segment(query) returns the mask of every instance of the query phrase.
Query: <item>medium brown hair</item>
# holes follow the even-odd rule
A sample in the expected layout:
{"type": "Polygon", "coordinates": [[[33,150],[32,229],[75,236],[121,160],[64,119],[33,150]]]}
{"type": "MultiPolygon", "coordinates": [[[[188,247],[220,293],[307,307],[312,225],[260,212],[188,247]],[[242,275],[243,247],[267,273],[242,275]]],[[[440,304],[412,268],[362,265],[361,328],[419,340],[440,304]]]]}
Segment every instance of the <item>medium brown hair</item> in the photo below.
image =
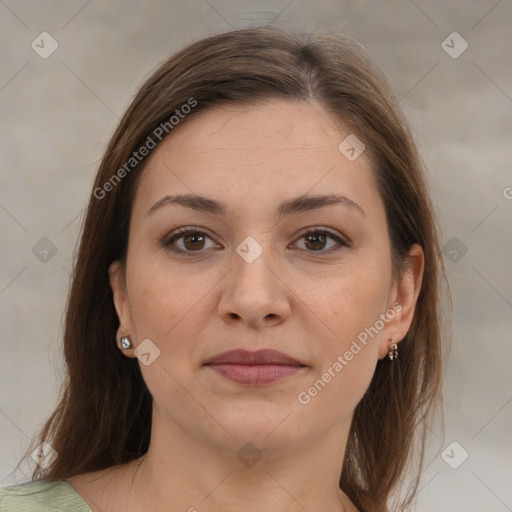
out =
{"type": "Polygon", "coordinates": [[[445,273],[439,246],[436,220],[415,141],[397,105],[398,100],[380,71],[375,68],[363,47],[346,36],[314,34],[303,36],[278,29],[252,28],[219,34],[194,42],[165,61],[140,89],[112,137],[98,169],[82,231],[72,277],[64,328],[64,353],[67,370],[61,400],[41,432],[38,442],[49,441],[59,456],[48,469],[36,468],[32,478],[60,479],[125,463],[146,453],[150,442],[152,401],[136,360],[124,357],[115,345],[116,333],[119,325],[108,277],[109,264],[126,256],[129,222],[137,182],[144,168],[146,158],[115,182],[100,199],[98,192],[126,163],[159,127],[192,98],[197,103],[183,123],[211,106],[228,102],[257,103],[276,98],[319,103],[335,120],[347,125],[364,143],[372,162],[379,192],[384,202],[390,238],[394,276],[403,270],[412,243],[423,247],[425,262],[423,282],[410,330],[399,345],[400,355],[397,361],[379,360],[371,384],[354,412],[339,486],[359,508],[369,512],[387,512],[391,498],[407,475],[407,492],[394,509],[405,509],[411,502],[417,490],[424,452],[427,421],[441,402],[441,352],[442,312],[440,292],[445,273]],[[416,444],[420,455],[415,472],[406,471],[416,444]]]}

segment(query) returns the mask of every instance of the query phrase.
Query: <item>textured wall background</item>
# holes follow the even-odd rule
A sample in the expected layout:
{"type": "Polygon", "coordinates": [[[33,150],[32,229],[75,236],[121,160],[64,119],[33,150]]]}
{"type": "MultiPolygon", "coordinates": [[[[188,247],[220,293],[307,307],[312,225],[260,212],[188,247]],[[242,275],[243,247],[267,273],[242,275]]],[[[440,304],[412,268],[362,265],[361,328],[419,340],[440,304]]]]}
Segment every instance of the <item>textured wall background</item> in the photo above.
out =
{"type": "Polygon", "coordinates": [[[190,41],[213,32],[258,23],[310,30],[329,28],[349,34],[366,45],[403,95],[403,105],[423,146],[441,222],[447,270],[454,300],[453,347],[446,371],[446,438],[436,434],[442,452],[425,472],[418,504],[418,511],[512,511],[511,432],[512,416],[511,356],[512,306],[512,179],[510,142],[512,138],[512,2],[508,0],[453,1],[287,0],[277,1],[191,0],[187,2],[151,0],[137,2],[81,0],[42,2],[0,0],[1,70],[0,74],[1,150],[0,225],[2,244],[0,275],[1,346],[0,371],[0,482],[6,484],[24,478],[12,470],[54,405],[62,372],[60,349],[61,323],[73,253],[81,219],[98,161],[114,127],[142,79],[166,56],[190,41]]]}

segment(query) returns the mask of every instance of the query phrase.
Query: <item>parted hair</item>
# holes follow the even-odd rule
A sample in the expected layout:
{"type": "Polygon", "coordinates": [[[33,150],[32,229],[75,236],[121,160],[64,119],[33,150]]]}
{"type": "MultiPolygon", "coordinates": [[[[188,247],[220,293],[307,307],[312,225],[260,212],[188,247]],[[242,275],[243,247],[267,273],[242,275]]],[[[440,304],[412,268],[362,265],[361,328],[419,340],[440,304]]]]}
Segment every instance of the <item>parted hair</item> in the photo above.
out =
{"type": "Polygon", "coordinates": [[[131,210],[138,180],[148,157],[127,169],[126,164],[153,133],[193,97],[196,104],[180,125],[212,106],[235,102],[260,104],[271,99],[315,102],[364,142],[385,208],[395,277],[404,270],[410,245],[418,243],[425,254],[424,278],[410,329],[399,345],[399,358],[395,361],[379,360],[372,381],[353,414],[339,485],[357,507],[367,512],[386,512],[390,510],[407,510],[416,495],[425,455],[427,427],[442,408],[441,378],[443,323],[442,289],[446,278],[439,245],[438,226],[416,141],[399,106],[399,97],[360,44],[341,34],[299,34],[279,29],[258,27],[214,34],[187,45],[162,63],[139,89],[109,142],[96,175],[75,256],[63,330],[63,346],[66,371],[59,402],[35,442],[49,442],[59,455],[48,468],[36,467],[32,478],[56,480],[128,462],[143,455],[148,449],[151,431],[152,398],[141,375],[138,360],[124,357],[114,343],[119,324],[108,276],[109,265],[116,260],[125,261],[131,210]],[[122,178],[98,194],[119,170],[125,168],[122,178]]]}

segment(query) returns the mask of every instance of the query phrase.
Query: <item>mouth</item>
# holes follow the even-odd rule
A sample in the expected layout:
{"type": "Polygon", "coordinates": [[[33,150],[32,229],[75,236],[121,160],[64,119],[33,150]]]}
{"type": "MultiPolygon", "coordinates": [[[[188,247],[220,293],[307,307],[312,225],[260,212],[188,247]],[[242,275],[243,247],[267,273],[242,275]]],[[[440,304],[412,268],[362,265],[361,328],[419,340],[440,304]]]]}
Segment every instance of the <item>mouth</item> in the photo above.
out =
{"type": "Polygon", "coordinates": [[[232,350],[215,356],[204,364],[221,376],[236,383],[250,385],[262,385],[280,381],[293,376],[302,370],[308,367],[288,355],[271,349],[264,349],[253,352],[244,350],[232,350]]]}

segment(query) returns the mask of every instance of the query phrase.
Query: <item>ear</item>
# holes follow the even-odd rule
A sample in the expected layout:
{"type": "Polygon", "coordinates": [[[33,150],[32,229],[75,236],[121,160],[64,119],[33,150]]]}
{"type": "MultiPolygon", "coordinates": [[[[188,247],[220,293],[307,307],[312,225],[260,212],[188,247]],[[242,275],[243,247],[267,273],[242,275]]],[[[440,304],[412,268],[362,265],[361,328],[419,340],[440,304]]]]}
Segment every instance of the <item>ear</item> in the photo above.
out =
{"type": "Polygon", "coordinates": [[[387,325],[379,344],[379,359],[386,357],[389,349],[389,345],[393,342],[398,344],[406,335],[411,325],[422,283],[424,268],[424,254],[420,244],[413,244],[409,250],[409,254],[406,260],[406,268],[397,278],[389,298],[389,308],[396,311],[396,315],[387,325]]]}
{"type": "Polygon", "coordinates": [[[120,261],[116,259],[109,267],[109,276],[110,284],[113,294],[114,304],[120,324],[116,335],[117,345],[124,355],[131,357],[135,357],[134,348],[130,349],[122,349],[120,341],[122,336],[130,335],[135,346],[135,336],[127,292],[125,279],[124,268],[120,261]]]}

